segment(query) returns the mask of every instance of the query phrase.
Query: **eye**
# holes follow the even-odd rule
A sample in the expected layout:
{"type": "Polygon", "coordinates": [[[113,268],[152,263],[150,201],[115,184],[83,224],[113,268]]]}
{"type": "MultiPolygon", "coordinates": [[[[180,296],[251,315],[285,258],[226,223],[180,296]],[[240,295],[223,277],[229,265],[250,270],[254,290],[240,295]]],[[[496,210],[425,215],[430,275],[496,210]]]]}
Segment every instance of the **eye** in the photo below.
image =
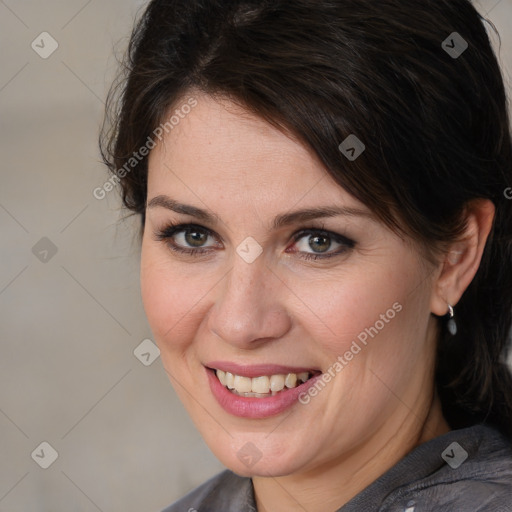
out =
{"type": "Polygon", "coordinates": [[[171,250],[182,253],[191,254],[201,254],[222,246],[211,230],[194,224],[182,224],[178,225],[170,224],[162,230],[156,233],[157,240],[165,241],[171,250]],[[208,244],[209,239],[212,239],[213,243],[208,244]]]}
{"type": "Polygon", "coordinates": [[[300,230],[294,237],[295,245],[296,250],[290,252],[295,252],[302,253],[302,257],[306,259],[318,259],[327,258],[341,254],[351,249],[355,246],[355,242],[342,235],[321,229],[313,229],[300,230]]]}
{"type": "MultiPolygon", "coordinates": [[[[177,253],[199,256],[223,247],[219,237],[209,229],[195,224],[169,224],[163,230],[155,232],[155,238],[160,241],[164,241],[171,250],[177,253]]],[[[288,248],[285,252],[297,253],[302,259],[324,259],[343,254],[355,246],[355,242],[340,234],[316,228],[308,228],[300,231],[293,236],[294,243],[292,249],[288,248]]]]}

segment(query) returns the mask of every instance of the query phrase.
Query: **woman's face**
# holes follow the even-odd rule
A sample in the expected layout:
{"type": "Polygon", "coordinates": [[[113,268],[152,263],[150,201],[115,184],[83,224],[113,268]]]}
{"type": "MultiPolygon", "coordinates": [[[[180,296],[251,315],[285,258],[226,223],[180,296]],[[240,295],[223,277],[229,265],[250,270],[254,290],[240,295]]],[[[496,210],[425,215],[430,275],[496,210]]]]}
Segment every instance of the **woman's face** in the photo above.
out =
{"type": "MultiPolygon", "coordinates": [[[[335,183],[316,158],[301,145],[263,121],[227,102],[219,103],[205,95],[195,95],[197,103],[149,154],[148,207],[142,246],[141,283],[145,309],[166,370],[175,389],[210,448],[225,465],[242,475],[287,475],[311,470],[357,454],[372,453],[403,428],[419,429],[428,412],[432,395],[435,323],[429,311],[435,270],[424,262],[419,252],[373,218],[370,210],[335,183]]],[[[352,163],[340,155],[346,166],[352,163]]]]}

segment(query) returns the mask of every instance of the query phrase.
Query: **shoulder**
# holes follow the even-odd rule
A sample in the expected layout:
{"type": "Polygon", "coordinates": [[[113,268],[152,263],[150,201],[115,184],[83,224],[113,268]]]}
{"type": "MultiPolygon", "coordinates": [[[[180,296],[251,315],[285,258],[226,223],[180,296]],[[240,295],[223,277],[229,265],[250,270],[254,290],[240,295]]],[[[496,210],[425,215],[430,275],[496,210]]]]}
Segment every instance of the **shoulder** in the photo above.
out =
{"type": "Polygon", "coordinates": [[[241,477],[230,471],[226,470],[213,477],[161,512],[215,512],[221,510],[224,512],[238,512],[241,510],[247,511],[256,510],[253,504],[254,501],[252,483],[250,478],[241,477]]]}
{"type": "Polygon", "coordinates": [[[392,511],[399,502],[409,504],[409,510],[455,512],[465,511],[472,512],[512,512],[512,441],[491,426],[478,425],[468,428],[454,431],[424,444],[423,449],[430,448],[439,458],[439,464],[435,471],[399,489],[388,502],[389,507],[381,509],[392,511]]]}

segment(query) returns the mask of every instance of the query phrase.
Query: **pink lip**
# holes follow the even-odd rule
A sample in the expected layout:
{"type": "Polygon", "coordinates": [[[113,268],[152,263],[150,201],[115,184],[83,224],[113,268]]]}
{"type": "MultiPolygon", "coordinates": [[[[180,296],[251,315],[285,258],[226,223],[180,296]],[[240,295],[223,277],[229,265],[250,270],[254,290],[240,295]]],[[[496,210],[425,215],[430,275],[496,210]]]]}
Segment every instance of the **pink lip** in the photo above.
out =
{"type": "Polygon", "coordinates": [[[319,370],[306,367],[290,367],[279,365],[270,364],[246,365],[240,365],[235,363],[223,361],[212,361],[204,365],[207,367],[213,369],[217,369],[237,375],[252,378],[262,376],[279,375],[277,374],[300,373],[307,372],[311,373],[319,370]]]}
{"type": "MultiPolygon", "coordinates": [[[[213,370],[205,368],[212,393],[220,405],[226,412],[239,417],[254,419],[260,419],[265,418],[279,414],[286,410],[296,403],[301,393],[306,393],[309,387],[313,386],[317,379],[321,377],[321,373],[311,378],[306,382],[292,389],[286,389],[274,395],[267,398],[245,397],[235,395],[220,383],[213,370]]],[[[284,373],[291,373],[288,371],[267,372],[253,374],[254,376],[269,375],[284,373]]],[[[249,376],[246,371],[244,374],[234,372],[238,375],[249,376]]],[[[278,368],[282,369],[285,367],[272,367],[273,369],[278,368]]],[[[255,367],[251,367],[251,372],[255,367]]]]}

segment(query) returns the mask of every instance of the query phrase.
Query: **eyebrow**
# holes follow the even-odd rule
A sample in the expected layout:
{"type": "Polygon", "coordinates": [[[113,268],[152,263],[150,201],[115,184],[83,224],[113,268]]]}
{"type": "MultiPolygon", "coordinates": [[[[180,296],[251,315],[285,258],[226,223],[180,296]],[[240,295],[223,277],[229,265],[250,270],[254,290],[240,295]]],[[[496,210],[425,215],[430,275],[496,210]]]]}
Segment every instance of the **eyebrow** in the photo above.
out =
{"type": "MultiPolygon", "coordinates": [[[[326,218],[338,216],[358,216],[373,219],[374,215],[368,211],[355,208],[335,206],[327,206],[323,207],[309,208],[281,214],[275,217],[272,225],[273,229],[277,229],[289,225],[296,223],[304,222],[319,218],[326,218]]],[[[147,204],[147,209],[161,207],[179,213],[195,217],[203,221],[214,225],[222,221],[218,216],[200,208],[190,205],[180,203],[164,195],[158,195],[151,199],[147,204]]]]}

